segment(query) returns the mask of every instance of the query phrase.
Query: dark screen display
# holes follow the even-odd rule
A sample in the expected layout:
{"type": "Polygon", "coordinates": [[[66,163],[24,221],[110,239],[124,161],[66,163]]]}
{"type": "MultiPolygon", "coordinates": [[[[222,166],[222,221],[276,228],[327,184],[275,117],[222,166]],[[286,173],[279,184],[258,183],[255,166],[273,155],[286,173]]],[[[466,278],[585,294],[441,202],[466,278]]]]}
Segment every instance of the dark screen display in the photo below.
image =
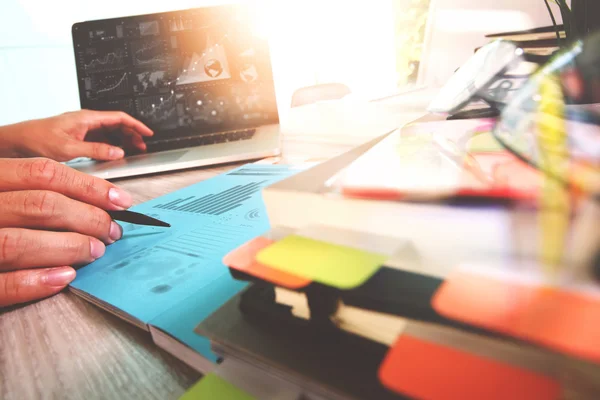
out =
{"type": "Polygon", "coordinates": [[[258,37],[252,28],[253,21],[248,8],[241,6],[221,6],[77,23],[72,29],[81,105],[85,109],[123,111],[144,122],[160,137],[183,136],[247,128],[279,122],[267,39],[258,37]]]}

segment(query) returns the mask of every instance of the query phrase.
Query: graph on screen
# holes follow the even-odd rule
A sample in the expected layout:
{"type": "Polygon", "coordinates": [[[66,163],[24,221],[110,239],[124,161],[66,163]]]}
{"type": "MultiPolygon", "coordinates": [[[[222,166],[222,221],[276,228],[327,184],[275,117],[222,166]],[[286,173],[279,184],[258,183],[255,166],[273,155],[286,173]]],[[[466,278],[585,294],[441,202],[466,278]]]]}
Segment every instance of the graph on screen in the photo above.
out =
{"type": "Polygon", "coordinates": [[[128,54],[124,48],[109,49],[105,50],[99,47],[90,47],[81,55],[83,63],[83,67],[85,71],[90,73],[95,72],[104,72],[124,68],[128,54]]]}
{"type": "Polygon", "coordinates": [[[132,42],[132,49],[134,65],[141,67],[146,67],[159,66],[167,62],[170,54],[165,49],[165,44],[163,40],[159,39],[154,40],[137,42],[132,42]]]}
{"type": "Polygon", "coordinates": [[[172,127],[170,128],[178,126],[177,105],[176,93],[170,93],[163,96],[154,96],[139,98],[136,101],[138,111],[139,109],[140,119],[144,122],[148,123],[153,126],[157,126],[165,128],[172,127]]]}
{"type": "Polygon", "coordinates": [[[251,198],[253,194],[257,192],[266,181],[261,181],[242,185],[238,185],[219,193],[199,197],[193,196],[177,199],[167,203],[157,205],[155,208],[176,211],[200,214],[217,215],[221,215],[230,211],[242,205],[247,200],[251,198]]]}
{"type": "Polygon", "coordinates": [[[102,75],[97,75],[90,77],[84,78],[84,82],[86,93],[88,99],[96,99],[118,95],[129,94],[129,75],[127,72],[117,73],[102,75]]]}
{"type": "Polygon", "coordinates": [[[260,126],[279,122],[267,39],[253,33],[252,13],[244,5],[225,5],[219,6],[90,21],[76,23],[72,30],[81,105],[85,109],[106,110],[125,100],[129,101],[127,107],[119,107],[143,122],[165,139],[186,138],[260,126]]]}

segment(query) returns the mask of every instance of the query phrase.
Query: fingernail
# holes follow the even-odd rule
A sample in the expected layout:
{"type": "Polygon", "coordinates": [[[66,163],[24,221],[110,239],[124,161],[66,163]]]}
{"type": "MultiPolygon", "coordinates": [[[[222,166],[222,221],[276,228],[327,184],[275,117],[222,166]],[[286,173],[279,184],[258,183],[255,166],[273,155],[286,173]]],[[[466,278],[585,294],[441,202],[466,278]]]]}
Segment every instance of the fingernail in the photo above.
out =
{"type": "Polygon", "coordinates": [[[93,259],[97,259],[103,256],[105,252],[105,245],[101,242],[95,238],[91,238],[90,241],[90,253],[93,258],[93,259]]]}
{"type": "Polygon", "coordinates": [[[76,274],[75,270],[71,268],[67,267],[63,267],[59,268],[55,268],[47,270],[42,279],[45,285],[55,287],[66,286],[75,278],[76,274]]]}
{"type": "Polygon", "coordinates": [[[131,195],[119,188],[114,187],[109,190],[109,199],[115,206],[123,208],[128,208],[132,206],[133,202],[131,195]]]}
{"type": "Polygon", "coordinates": [[[117,222],[112,221],[110,225],[109,237],[113,242],[118,240],[121,239],[122,235],[122,229],[119,224],[115,223],[117,222]]]}
{"type": "Polygon", "coordinates": [[[124,157],[124,153],[123,149],[115,147],[111,147],[109,150],[109,157],[112,159],[117,159],[122,158],[124,157]]]}

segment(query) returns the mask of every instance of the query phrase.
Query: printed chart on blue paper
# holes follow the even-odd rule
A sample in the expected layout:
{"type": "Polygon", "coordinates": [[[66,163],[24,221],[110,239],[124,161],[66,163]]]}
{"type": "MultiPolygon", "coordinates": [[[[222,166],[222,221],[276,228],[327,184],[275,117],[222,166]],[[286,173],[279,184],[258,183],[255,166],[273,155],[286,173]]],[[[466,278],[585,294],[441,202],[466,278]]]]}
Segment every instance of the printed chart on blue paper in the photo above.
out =
{"type": "Polygon", "coordinates": [[[105,256],[78,271],[73,287],[117,308],[145,323],[158,326],[194,348],[200,347],[207,348],[206,342],[195,346],[189,339],[195,340],[193,329],[196,324],[245,287],[244,283],[233,279],[221,261],[225,254],[247,241],[269,230],[269,223],[260,190],[299,171],[299,169],[287,166],[250,164],[134,207],[130,210],[150,215],[171,224],[170,228],[150,227],[123,223],[124,238],[107,248],[105,256]],[[184,325],[189,320],[189,333],[184,325]],[[172,321],[171,326],[164,326],[167,321],[172,321]]]}

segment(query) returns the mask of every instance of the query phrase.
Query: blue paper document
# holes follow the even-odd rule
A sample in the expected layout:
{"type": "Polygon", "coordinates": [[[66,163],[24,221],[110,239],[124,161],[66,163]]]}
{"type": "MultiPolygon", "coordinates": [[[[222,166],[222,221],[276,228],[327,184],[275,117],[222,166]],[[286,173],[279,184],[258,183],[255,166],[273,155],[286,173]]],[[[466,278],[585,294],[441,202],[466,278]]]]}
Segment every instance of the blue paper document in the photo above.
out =
{"type": "Polygon", "coordinates": [[[80,269],[72,286],[75,292],[93,300],[98,300],[103,306],[142,324],[156,326],[212,361],[217,359],[210,350],[209,341],[193,332],[196,325],[245,287],[245,283],[233,279],[221,261],[225,254],[247,241],[269,230],[269,223],[260,190],[300,170],[287,166],[249,164],[226,173],[134,207],[130,210],[150,215],[171,224],[171,228],[164,228],[122,224],[124,232],[123,239],[108,247],[104,257],[80,269]]]}

